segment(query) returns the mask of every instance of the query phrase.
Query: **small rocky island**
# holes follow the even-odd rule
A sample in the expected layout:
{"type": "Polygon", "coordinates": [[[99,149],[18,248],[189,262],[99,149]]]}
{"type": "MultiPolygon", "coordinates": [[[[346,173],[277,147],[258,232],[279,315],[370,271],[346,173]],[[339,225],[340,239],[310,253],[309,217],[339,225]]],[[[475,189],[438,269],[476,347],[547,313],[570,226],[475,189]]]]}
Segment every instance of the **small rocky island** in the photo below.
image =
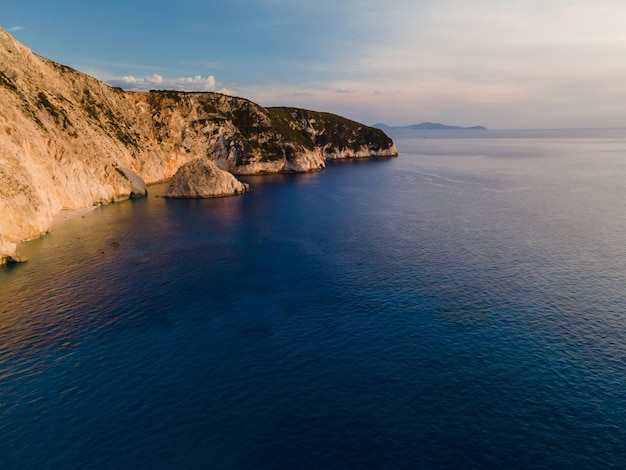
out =
{"type": "Polygon", "coordinates": [[[229,172],[222,170],[214,163],[208,159],[204,158],[198,158],[183,165],[176,173],[169,183],[167,188],[166,197],[171,198],[201,198],[220,197],[244,193],[249,190],[249,185],[241,182],[229,172]]]}
{"type": "Polygon", "coordinates": [[[22,260],[16,253],[16,244],[38,237],[49,230],[54,216],[64,210],[77,209],[145,195],[147,184],[172,180],[170,197],[202,197],[238,194],[247,190],[233,175],[322,171],[327,160],[398,155],[393,142],[383,131],[332,114],[285,107],[264,108],[248,100],[216,93],[167,91],[131,92],[112,87],[92,77],[37,55],[0,28],[0,264],[22,260]]]}

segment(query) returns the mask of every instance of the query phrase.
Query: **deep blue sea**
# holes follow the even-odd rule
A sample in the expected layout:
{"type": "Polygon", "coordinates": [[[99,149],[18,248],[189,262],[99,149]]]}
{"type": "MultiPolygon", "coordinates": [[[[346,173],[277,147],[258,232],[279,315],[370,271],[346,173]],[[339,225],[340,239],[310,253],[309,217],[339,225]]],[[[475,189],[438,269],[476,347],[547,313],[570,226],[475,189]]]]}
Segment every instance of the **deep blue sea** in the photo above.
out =
{"type": "Polygon", "coordinates": [[[329,164],[325,172],[304,175],[248,177],[254,191],[237,197],[207,200],[165,200],[162,186],[152,187],[148,198],[112,204],[66,222],[38,240],[20,246],[29,263],[0,268],[0,468],[208,468],[213,469],[390,468],[626,468],[626,130],[416,132],[393,134],[401,157],[329,164]]]}

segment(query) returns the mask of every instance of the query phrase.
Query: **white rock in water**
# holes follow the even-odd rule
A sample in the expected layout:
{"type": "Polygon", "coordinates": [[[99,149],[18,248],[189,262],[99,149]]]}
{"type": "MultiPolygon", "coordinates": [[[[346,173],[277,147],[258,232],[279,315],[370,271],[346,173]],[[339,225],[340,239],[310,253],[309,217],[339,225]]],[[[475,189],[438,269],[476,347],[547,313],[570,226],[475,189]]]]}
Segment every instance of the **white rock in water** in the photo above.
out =
{"type": "Polygon", "coordinates": [[[239,181],[230,173],[220,169],[210,160],[203,158],[198,158],[187,163],[178,170],[170,182],[167,189],[166,197],[173,198],[204,198],[228,196],[243,193],[249,190],[249,186],[239,181]]]}

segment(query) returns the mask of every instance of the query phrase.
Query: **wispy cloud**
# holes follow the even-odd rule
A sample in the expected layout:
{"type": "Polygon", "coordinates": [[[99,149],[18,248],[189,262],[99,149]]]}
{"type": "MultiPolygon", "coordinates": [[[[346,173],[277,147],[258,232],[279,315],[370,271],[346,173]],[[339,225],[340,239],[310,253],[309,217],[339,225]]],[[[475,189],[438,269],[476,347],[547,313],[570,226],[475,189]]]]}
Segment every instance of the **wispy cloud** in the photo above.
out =
{"type": "Polygon", "coordinates": [[[21,26],[15,26],[7,28],[7,31],[12,32],[20,31],[25,30],[25,28],[21,26]]]}
{"type": "Polygon", "coordinates": [[[209,69],[223,69],[223,67],[219,62],[203,60],[198,60],[196,61],[183,61],[182,64],[184,65],[198,67],[203,67],[209,69]]]}
{"type": "Polygon", "coordinates": [[[220,88],[214,76],[203,77],[199,76],[171,78],[167,78],[157,74],[153,74],[143,77],[125,76],[107,81],[108,85],[117,86],[127,90],[144,91],[156,89],[162,90],[166,89],[184,91],[218,91],[222,93],[230,94],[230,91],[224,88],[220,88]]]}

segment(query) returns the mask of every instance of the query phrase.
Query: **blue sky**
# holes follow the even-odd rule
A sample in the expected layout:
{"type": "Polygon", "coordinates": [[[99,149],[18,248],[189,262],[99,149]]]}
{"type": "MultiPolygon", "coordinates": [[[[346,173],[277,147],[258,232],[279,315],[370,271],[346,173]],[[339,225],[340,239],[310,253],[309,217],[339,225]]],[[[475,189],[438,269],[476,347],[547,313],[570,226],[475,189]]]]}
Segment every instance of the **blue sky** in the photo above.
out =
{"type": "Polygon", "coordinates": [[[626,127],[626,2],[607,0],[579,1],[470,0],[317,0],[313,2],[277,0],[167,0],[126,2],[115,0],[104,2],[4,0],[0,25],[37,53],[127,89],[168,88],[219,91],[248,98],[263,105],[287,105],[334,112],[368,124],[381,121],[395,126],[431,120],[456,125],[481,125],[503,128],[626,127]]]}

